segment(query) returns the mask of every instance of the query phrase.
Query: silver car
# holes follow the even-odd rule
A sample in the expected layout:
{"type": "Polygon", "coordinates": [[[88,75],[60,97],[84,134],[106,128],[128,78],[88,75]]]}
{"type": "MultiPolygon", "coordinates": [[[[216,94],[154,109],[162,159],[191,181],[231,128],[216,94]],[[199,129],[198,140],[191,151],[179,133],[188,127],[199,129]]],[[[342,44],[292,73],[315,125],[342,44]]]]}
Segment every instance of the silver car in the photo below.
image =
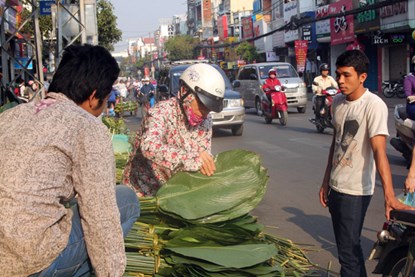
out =
{"type": "Polygon", "coordinates": [[[307,95],[306,86],[303,80],[298,75],[296,71],[292,65],[288,63],[278,62],[269,62],[265,63],[249,64],[241,67],[238,72],[237,79],[232,85],[240,92],[244,100],[244,104],[246,108],[256,108],[257,113],[261,114],[260,100],[264,93],[262,89],[262,86],[268,77],[268,71],[272,68],[276,68],[277,72],[277,77],[286,89],[285,94],[286,94],[288,107],[295,107],[301,113],[306,113],[307,95]]]}
{"type": "MultiPolygon", "coordinates": [[[[243,133],[243,127],[245,116],[245,110],[243,100],[240,93],[233,90],[232,85],[223,70],[217,64],[210,64],[220,72],[225,81],[225,93],[223,103],[223,109],[220,113],[211,112],[210,115],[211,115],[214,129],[224,128],[231,130],[234,136],[241,136],[243,133]]],[[[188,68],[190,65],[200,61],[191,61],[185,61],[174,63],[161,72],[157,92],[159,100],[161,98],[175,97],[179,89],[179,79],[184,70],[188,68]]]]}

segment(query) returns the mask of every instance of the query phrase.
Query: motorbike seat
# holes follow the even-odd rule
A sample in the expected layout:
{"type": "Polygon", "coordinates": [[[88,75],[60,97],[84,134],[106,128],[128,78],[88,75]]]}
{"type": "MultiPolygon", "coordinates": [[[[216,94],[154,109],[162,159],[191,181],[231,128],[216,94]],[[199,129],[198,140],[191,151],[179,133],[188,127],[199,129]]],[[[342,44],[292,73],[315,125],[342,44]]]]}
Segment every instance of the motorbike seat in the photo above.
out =
{"type": "Polygon", "coordinates": [[[415,210],[392,210],[390,213],[390,218],[394,221],[398,221],[407,223],[415,225],[415,210]]]}
{"type": "Polygon", "coordinates": [[[398,114],[401,119],[404,120],[408,118],[406,110],[406,106],[402,105],[403,106],[398,107],[398,114]]]}

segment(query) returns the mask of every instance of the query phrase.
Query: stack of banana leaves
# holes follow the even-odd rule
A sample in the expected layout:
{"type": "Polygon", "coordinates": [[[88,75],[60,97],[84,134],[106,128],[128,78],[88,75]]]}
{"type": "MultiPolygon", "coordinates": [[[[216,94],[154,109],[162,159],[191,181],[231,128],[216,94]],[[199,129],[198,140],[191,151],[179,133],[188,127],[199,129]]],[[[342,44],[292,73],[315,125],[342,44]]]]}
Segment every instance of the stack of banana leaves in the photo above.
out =
{"type": "Polygon", "coordinates": [[[213,176],[207,177],[199,173],[188,173],[184,172],[176,174],[160,189],[155,197],[140,198],[141,214],[139,219],[134,225],[125,240],[127,260],[126,276],[306,276],[313,275],[314,265],[306,256],[303,249],[289,240],[264,233],[264,226],[258,223],[256,218],[249,214],[263,198],[266,188],[268,178],[266,169],[262,166],[259,156],[255,153],[243,150],[232,150],[215,155],[216,171],[213,176]]]}

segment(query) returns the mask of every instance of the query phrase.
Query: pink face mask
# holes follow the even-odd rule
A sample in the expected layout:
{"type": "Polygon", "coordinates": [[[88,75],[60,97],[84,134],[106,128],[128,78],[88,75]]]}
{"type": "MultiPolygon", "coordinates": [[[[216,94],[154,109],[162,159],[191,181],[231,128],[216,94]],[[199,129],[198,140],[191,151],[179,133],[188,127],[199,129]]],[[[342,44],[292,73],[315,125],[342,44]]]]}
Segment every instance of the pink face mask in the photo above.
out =
{"type": "Polygon", "coordinates": [[[204,118],[200,116],[196,115],[191,107],[188,107],[187,112],[187,117],[188,121],[191,126],[196,126],[201,124],[204,120],[204,118]]]}

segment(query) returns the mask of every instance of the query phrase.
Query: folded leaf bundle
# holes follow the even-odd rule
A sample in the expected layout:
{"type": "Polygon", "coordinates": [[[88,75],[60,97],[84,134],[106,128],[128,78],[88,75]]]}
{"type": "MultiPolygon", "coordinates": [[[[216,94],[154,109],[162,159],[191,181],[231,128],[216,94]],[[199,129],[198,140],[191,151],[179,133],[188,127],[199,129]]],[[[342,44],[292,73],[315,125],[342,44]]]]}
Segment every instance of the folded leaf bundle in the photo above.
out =
{"type": "Polygon", "coordinates": [[[206,176],[198,172],[181,172],[174,175],[157,193],[157,201],[159,211],[176,218],[186,220],[192,223],[212,223],[230,220],[245,215],[254,209],[262,199],[265,192],[268,178],[267,171],[261,164],[260,157],[253,152],[242,150],[231,150],[218,154],[215,158],[216,170],[213,176],[206,176]]]}

